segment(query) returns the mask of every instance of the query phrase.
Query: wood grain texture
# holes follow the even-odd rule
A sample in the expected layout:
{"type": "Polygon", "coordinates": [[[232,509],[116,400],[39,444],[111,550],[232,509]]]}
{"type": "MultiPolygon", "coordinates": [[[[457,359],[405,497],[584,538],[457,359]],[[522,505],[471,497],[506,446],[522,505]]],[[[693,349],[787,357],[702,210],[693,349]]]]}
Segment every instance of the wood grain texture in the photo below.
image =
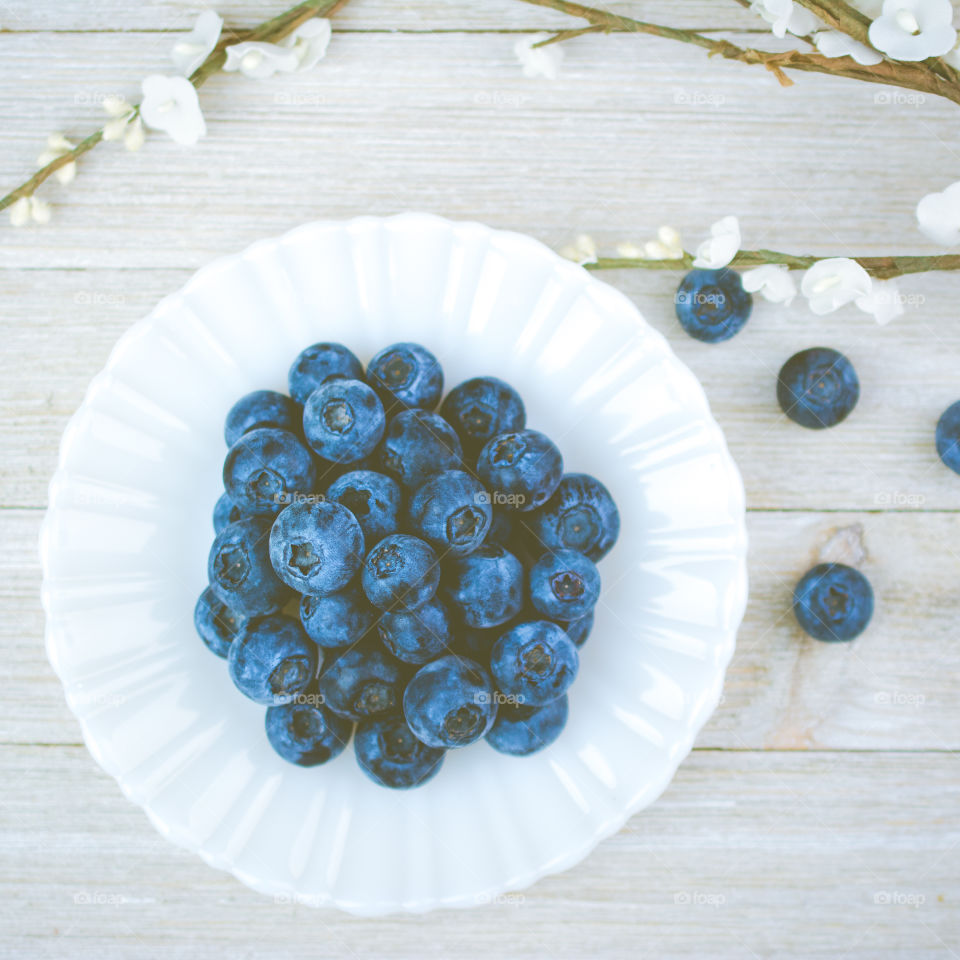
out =
{"type": "Polygon", "coordinates": [[[658,804],[635,818],[573,870],[474,910],[365,920],[264,897],[165,842],[79,747],[6,748],[0,752],[9,838],[0,890],[7,915],[0,946],[3,956],[81,960],[239,956],[283,960],[310,958],[534,957],[699,958],[741,960],[781,957],[920,960],[950,957],[959,923],[954,849],[960,841],[956,765],[909,753],[862,754],[694,751],[658,804]]]}
{"type": "MultiPolygon", "coordinates": [[[[739,214],[746,245],[828,255],[936,252],[915,228],[918,197],[956,179],[956,107],[933,99],[812,75],[783,90],[770,75],[645,36],[583,37],[569,43],[560,80],[523,78],[513,55],[514,33],[573,25],[569,18],[513,0],[353,0],[338,19],[328,59],[311,73],[261,82],[218,76],[202,92],[210,137],[191,150],[155,135],[138,156],[108,144],[84,159],[76,184],[47,188],[56,218],[50,228],[0,229],[0,768],[5,794],[0,820],[0,958],[412,957],[897,958],[960,957],[958,846],[960,483],[934,456],[933,428],[940,411],[959,397],[956,277],[928,276],[903,282],[908,315],[884,329],[852,307],[818,320],[799,302],[788,308],[760,302],[742,335],[712,348],[687,339],[672,316],[677,274],[609,273],[701,380],[744,476],[749,501],[751,599],[721,704],[666,794],[575,869],[477,910],[368,921],[262,897],[165,842],[87,755],[43,651],[36,538],[61,432],[119,335],[207,261],[313,218],[420,209],[530,233],[556,248],[586,230],[609,252],[620,239],[645,240],[664,222],[680,227],[691,247],[722,214],[739,214]],[[861,377],[861,402],[847,422],[830,432],[810,433],[784,420],[773,397],[776,371],[792,352],[820,343],[849,354],[861,377]],[[873,581],[879,604],[871,629],[852,645],[821,645],[802,636],[788,608],[794,582],[821,558],[855,561],[873,581]]],[[[100,123],[106,94],[135,95],[142,75],[168,70],[169,31],[189,28],[199,7],[184,0],[86,4],[7,0],[0,10],[0,114],[5,120],[0,183],[13,186],[27,174],[52,129],[79,136],[100,123]]],[[[730,0],[606,0],[605,6],[634,16],[774,43],[759,21],[730,0]]],[[[232,26],[250,26],[284,6],[234,0],[216,6],[232,26]]]]}

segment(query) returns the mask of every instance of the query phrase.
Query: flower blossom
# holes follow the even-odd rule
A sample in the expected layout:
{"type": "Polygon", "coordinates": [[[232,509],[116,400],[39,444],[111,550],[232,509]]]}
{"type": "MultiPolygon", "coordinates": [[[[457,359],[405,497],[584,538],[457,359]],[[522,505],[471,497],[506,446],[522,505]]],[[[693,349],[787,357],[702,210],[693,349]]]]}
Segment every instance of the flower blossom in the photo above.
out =
{"type": "MultiPolygon", "coordinates": [[[[46,150],[38,156],[37,162],[42,168],[71,151],[75,145],[58,132],[48,136],[46,150]]],[[[72,161],[54,171],[54,175],[59,182],[63,184],[70,183],[76,176],[76,161],[72,161]]]]}
{"type": "Polygon", "coordinates": [[[279,72],[292,72],[312,68],[325,55],[331,36],[330,20],[313,18],[302,24],[278,44],[256,41],[245,41],[226,48],[226,62],[223,68],[226,72],[240,72],[251,78],[260,79],[267,78],[279,72]]]}
{"type": "Polygon", "coordinates": [[[928,194],[919,201],[916,210],[920,230],[933,241],[946,246],[953,246],[960,243],[960,180],[949,186],[942,192],[928,194]]]}
{"type": "Polygon", "coordinates": [[[142,82],[143,97],[140,107],[140,114],[149,128],[166,132],[175,142],[185,145],[193,145],[207,132],[195,87],[184,76],[151,75],[142,82]]]}
{"type": "Polygon", "coordinates": [[[751,9],[772,25],[771,29],[775,36],[783,38],[787,32],[800,36],[805,36],[815,29],[818,23],[817,17],[808,10],[791,0],[752,0],[751,9]]]}
{"type": "Polygon", "coordinates": [[[696,268],[717,269],[727,266],[733,259],[740,248],[741,236],[737,216],[727,216],[713,224],[711,228],[711,237],[698,246],[693,264],[696,268]]]}
{"type": "Polygon", "coordinates": [[[957,33],[952,24],[954,14],[950,0],[884,0],[881,15],[872,22],[868,31],[869,42],[878,50],[896,60],[905,61],[919,61],[946,54],[951,51],[957,41],[957,33]]]}
{"type": "Polygon", "coordinates": [[[175,42],[171,55],[174,66],[180,74],[188,77],[200,67],[216,46],[223,28],[223,20],[215,11],[207,9],[199,15],[192,31],[175,42]]]}
{"type": "Polygon", "coordinates": [[[787,266],[780,264],[766,264],[744,272],[741,278],[744,289],[751,293],[759,293],[767,301],[789,305],[794,299],[797,293],[796,284],[787,266]]]}
{"type": "Polygon", "coordinates": [[[801,282],[801,293],[808,298],[810,310],[817,315],[825,315],[858,298],[865,297],[870,293],[872,285],[871,277],[862,266],[850,258],[827,258],[817,262],[806,271],[801,282]]]}
{"type": "Polygon", "coordinates": [[[537,43],[549,39],[550,34],[544,33],[539,33],[528,37],[519,39],[514,46],[514,52],[523,70],[523,74],[528,77],[534,77],[541,76],[552,80],[557,78],[564,55],[564,51],[558,43],[542,47],[535,47],[537,43]]]}
{"type": "Polygon", "coordinates": [[[877,51],[839,31],[829,30],[817,32],[813,37],[817,50],[824,56],[830,58],[839,58],[845,56],[851,56],[859,65],[875,65],[882,62],[883,58],[877,51]]]}

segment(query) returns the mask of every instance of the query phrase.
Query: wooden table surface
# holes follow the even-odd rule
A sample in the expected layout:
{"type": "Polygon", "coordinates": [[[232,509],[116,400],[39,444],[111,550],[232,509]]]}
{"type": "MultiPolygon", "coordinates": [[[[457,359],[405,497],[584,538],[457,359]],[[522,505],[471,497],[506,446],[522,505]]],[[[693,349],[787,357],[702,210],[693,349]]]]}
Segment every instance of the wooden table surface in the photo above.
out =
{"type": "MultiPolygon", "coordinates": [[[[164,841],[87,754],[44,653],[36,541],[61,432],[118,336],[203,263],[309,219],[424,210],[523,231],[557,247],[586,230],[608,251],[620,240],[645,240],[664,222],[680,228],[691,247],[724,214],[740,215],[745,245],[830,255],[936,252],[915,227],[916,200],[960,177],[957,107],[942,100],[804,73],[786,90],[766,73],[647,36],[584,36],[569,42],[559,81],[523,78],[512,51],[517,34],[571,21],[517,0],[353,0],[338,18],[328,58],[312,72],[261,82],[219,75],[201,92],[210,135],[192,150],[153,135],[138,155],[108,143],[81,161],[77,183],[48,188],[55,218],[48,227],[0,228],[0,537],[2,541],[0,699],[0,955],[19,958],[342,957],[920,958],[960,956],[960,770],[955,752],[960,744],[960,480],[935,458],[933,432],[938,413],[960,396],[960,277],[928,275],[903,282],[908,313],[885,328],[852,307],[818,320],[799,301],[789,308],[759,302],[745,331],[728,344],[707,347],[684,336],[672,313],[676,273],[617,272],[605,278],[628,294],[701,379],[743,473],[749,504],[751,598],[721,705],[664,796],[574,868],[500,903],[478,909],[372,920],[272,902],[164,841]],[[794,351],[812,345],[836,346],[854,361],[862,382],[861,403],[846,423],[828,432],[805,432],[781,416],[773,395],[776,370],[794,351]],[[792,585],[818,558],[853,559],[870,576],[878,598],[870,630],[851,645],[826,645],[804,638],[789,610],[792,585]]],[[[185,0],[81,3],[5,0],[0,6],[1,184],[19,183],[54,129],[78,136],[102,122],[100,102],[110,92],[135,96],[143,75],[168,70],[169,31],[189,29],[198,8],[185,0]]],[[[717,31],[765,31],[759,19],[723,0],[614,3],[640,17],[717,31]]],[[[230,0],[217,7],[231,25],[249,27],[283,5],[230,0]]]]}

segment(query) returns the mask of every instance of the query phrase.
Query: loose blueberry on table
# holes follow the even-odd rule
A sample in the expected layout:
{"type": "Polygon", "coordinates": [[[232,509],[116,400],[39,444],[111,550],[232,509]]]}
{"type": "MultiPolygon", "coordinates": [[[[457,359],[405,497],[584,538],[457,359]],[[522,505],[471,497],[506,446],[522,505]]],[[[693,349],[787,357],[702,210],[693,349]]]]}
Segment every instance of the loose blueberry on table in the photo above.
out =
{"type": "Polygon", "coordinates": [[[860,390],[858,377],[853,366],[847,357],[832,348],[815,347],[797,353],[784,364],[778,376],[777,397],[781,408],[786,415],[800,425],[812,429],[824,429],[834,426],[846,418],[856,405],[860,390]]]}
{"type": "Polygon", "coordinates": [[[868,579],[858,570],[840,563],[821,563],[809,570],[798,583],[794,591],[793,608],[796,617],[802,628],[815,639],[830,642],[850,641],[860,635],[871,620],[874,608],[874,595],[868,579]]]}
{"type": "Polygon", "coordinates": [[[716,269],[696,269],[688,273],[681,283],[675,296],[675,308],[677,317],[684,330],[692,337],[707,343],[716,343],[730,339],[741,330],[749,318],[752,307],[752,295],[744,290],[740,276],[737,272],[728,268],[716,269]]]}
{"type": "MultiPolygon", "coordinates": [[[[327,342],[310,345],[295,358],[289,372],[290,396],[265,388],[240,397],[226,416],[224,491],[213,510],[215,537],[208,559],[208,585],[195,606],[194,621],[202,643],[227,662],[227,672],[240,693],[267,708],[263,728],[276,755],[301,767],[319,766],[339,757],[353,733],[355,761],[374,783],[399,790],[422,785],[438,773],[446,751],[482,740],[503,754],[519,758],[546,748],[561,735],[568,717],[567,692],[579,669],[578,649],[590,633],[601,588],[596,563],[613,547],[620,530],[619,512],[606,486],[586,473],[564,473],[561,451],[546,435],[527,427],[524,403],[514,388],[495,376],[477,376],[454,387],[440,405],[444,379],[439,360],[425,347],[408,341],[387,346],[364,367],[348,346],[327,342]]],[[[849,629],[834,615],[833,631],[849,629]]]]}

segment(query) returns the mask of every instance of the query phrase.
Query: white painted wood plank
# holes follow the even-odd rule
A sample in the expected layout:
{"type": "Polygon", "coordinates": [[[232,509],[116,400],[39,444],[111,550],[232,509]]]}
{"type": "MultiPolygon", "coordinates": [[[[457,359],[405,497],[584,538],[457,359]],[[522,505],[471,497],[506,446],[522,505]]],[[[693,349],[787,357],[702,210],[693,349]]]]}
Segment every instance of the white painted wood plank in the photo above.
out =
{"type": "MultiPolygon", "coordinates": [[[[955,510],[960,506],[960,478],[940,463],[932,441],[937,418],[960,394],[956,371],[960,332],[952,307],[959,278],[944,276],[917,281],[930,299],[919,309],[884,329],[853,307],[817,320],[798,301],[789,309],[761,302],[744,331],[728,344],[704,345],[685,336],[674,317],[672,297],[679,275],[618,271],[606,277],[626,292],[700,379],[744,477],[751,508],[955,510]],[[861,379],[861,402],[847,421],[832,430],[808,431],[786,419],[775,402],[776,371],[793,352],[814,345],[834,346],[852,358],[861,379]]],[[[189,270],[105,270],[79,271],[0,271],[0,327],[4,338],[0,374],[0,505],[36,507],[46,503],[46,486],[55,465],[60,435],[91,379],[103,365],[114,342],[131,323],[187,280],[189,270]]],[[[149,229],[130,223],[129,243],[148,243],[149,229]]]]}
{"type": "MultiPolygon", "coordinates": [[[[944,751],[960,749],[960,655],[955,638],[960,608],[956,585],[960,577],[960,514],[835,514],[762,512],[749,515],[751,597],[724,693],[724,701],[698,740],[699,746],[730,749],[881,749],[944,751]],[[872,581],[878,602],[875,618],[867,632],[853,644],[824,644],[805,637],[790,611],[792,588],[801,575],[820,559],[856,561],[872,581]]],[[[79,734],[43,652],[36,536],[41,511],[4,510],[0,512],[0,537],[6,548],[0,566],[0,601],[8,615],[0,620],[0,686],[0,743],[77,743],[79,734]]],[[[600,632],[590,643],[604,640],[600,632]]]]}
{"type": "MultiPolygon", "coordinates": [[[[337,30],[488,30],[563,29],[583,23],[554,11],[513,0],[484,0],[480,3],[451,0],[353,0],[334,17],[337,30]]],[[[188,0],[156,0],[150,3],[125,4],[119,0],[106,0],[95,5],[40,3],[29,0],[6,0],[3,10],[2,28],[12,31],[122,31],[145,30],[175,31],[189,29],[202,5],[188,0]]],[[[731,0],[673,0],[668,10],[651,0],[605,0],[597,5],[620,14],[681,27],[724,28],[742,26],[764,30],[763,22],[731,0]]],[[[214,5],[229,27],[251,27],[293,5],[293,1],[273,0],[269,5],[255,0],[225,0],[214,5]]]]}
{"type": "Polygon", "coordinates": [[[742,960],[759,957],[939,960],[960,951],[957,878],[953,850],[960,839],[956,758],[894,753],[880,755],[694,752],[660,801],[639,815],[577,867],[496,904],[470,910],[367,920],[273,902],[162,840],[143,816],[93,764],[82,748],[27,749],[0,748],[0,774],[5,784],[5,871],[0,885],[5,915],[0,955],[34,960],[122,958],[255,956],[267,960],[310,958],[534,957],[695,958],[742,960]]]}

